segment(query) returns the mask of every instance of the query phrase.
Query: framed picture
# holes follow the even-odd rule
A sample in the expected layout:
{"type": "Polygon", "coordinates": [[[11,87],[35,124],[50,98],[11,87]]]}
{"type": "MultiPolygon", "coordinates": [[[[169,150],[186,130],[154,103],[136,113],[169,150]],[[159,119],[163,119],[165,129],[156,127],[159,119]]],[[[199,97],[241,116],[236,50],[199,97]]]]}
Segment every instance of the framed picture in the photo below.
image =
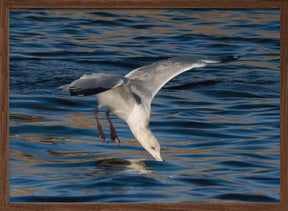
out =
{"type": "Polygon", "coordinates": [[[57,210],[83,209],[120,210],[124,209],[155,210],[224,210],[280,210],[287,207],[287,172],[287,29],[287,1],[193,1],[96,1],[29,1],[7,0],[1,2],[1,131],[1,208],[57,210]]]}

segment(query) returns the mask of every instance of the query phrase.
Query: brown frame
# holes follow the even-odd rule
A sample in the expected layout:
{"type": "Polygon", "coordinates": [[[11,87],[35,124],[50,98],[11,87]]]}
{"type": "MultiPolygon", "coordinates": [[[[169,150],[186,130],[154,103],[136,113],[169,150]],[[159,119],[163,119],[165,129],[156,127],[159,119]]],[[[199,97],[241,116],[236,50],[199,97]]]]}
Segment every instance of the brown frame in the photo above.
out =
{"type": "Polygon", "coordinates": [[[287,111],[288,105],[288,73],[288,0],[0,0],[0,98],[0,107],[1,111],[0,118],[0,152],[1,156],[0,165],[0,201],[0,210],[63,210],[197,210],[242,210],[249,211],[260,210],[283,211],[288,210],[288,187],[287,183],[288,175],[287,162],[288,158],[287,147],[288,138],[287,134],[288,130],[287,119],[288,115],[287,111]],[[8,187],[9,175],[9,145],[8,141],[9,131],[9,42],[9,9],[16,9],[19,8],[115,8],[280,8],[280,37],[281,41],[280,54],[280,166],[281,170],[280,181],[280,203],[9,203],[8,187]]]}

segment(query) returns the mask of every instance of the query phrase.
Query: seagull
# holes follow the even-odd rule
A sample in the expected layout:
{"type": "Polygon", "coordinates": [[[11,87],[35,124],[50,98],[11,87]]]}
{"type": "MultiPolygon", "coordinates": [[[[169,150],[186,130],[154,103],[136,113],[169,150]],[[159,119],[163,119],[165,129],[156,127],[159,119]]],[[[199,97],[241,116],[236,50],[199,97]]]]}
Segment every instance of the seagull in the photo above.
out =
{"type": "Polygon", "coordinates": [[[105,137],[98,115],[98,109],[102,107],[107,107],[106,116],[110,126],[110,138],[119,146],[120,140],[117,135],[109,115],[110,111],[127,123],[131,131],[140,144],[158,161],[163,161],[160,151],[160,145],[157,139],[152,133],[149,126],[151,107],[151,103],[154,97],[158,92],[169,80],[186,71],[196,68],[204,67],[211,64],[233,61],[239,59],[241,56],[179,56],[159,61],[155,63],[135,69],[124,76],[116,74],[97,73],[89,74],[85,74],[79,79],[74,81],[66,87],[69,91],[71,96],[82,96],[95,95],[99,105],[94,110],[94,114],[96,121],[100,140],[108,142],[105,137]]]}

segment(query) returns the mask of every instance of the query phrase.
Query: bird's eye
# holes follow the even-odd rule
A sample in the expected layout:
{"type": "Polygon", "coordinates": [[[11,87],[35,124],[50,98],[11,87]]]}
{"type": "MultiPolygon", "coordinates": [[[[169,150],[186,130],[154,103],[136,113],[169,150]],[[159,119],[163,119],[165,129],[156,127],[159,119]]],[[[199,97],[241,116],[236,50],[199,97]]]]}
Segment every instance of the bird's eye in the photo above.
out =
{"type": "Polygon", "coordinates": [[[151,146],[151,149],[154,150],[155,150],[155,147],[151,146]]]}

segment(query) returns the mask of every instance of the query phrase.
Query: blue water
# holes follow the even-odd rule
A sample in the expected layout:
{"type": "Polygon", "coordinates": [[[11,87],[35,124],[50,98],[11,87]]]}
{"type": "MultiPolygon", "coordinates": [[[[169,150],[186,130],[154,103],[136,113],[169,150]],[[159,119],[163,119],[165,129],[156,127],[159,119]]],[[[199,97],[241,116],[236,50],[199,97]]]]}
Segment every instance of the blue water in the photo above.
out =
{"type": "MultiPolygon", "coordinates": [[[[10,202],[279,202],[280,194],[280,169],[279,165],[280,123],[280,67],[279,10],[265,9],[228,10],[210,9],[133,9],[64,10],[48,9],[34,10],[15,10],[10,13],[10,202]],[[193,70],[182,74],[172,80],[161,90],[153,101],[150,126],[161,145],[162,153],[165,162],[156,162],[138,143],[125,123],[112,114],[112,119],[121,142],[119,147],[111,141],[107,144],[99,140],[93,109],[98,105],[95,97],[72,97],[57,87],[71,82],[86,73],[115,73],[124,75],[136,68],[170,57],[183,55],[241,55],[240,60],[193,70]]],[[[105,117],[105,109],[100,109],[100,117],[105,135],[109,137],[109,125],[105,117]]]]}

